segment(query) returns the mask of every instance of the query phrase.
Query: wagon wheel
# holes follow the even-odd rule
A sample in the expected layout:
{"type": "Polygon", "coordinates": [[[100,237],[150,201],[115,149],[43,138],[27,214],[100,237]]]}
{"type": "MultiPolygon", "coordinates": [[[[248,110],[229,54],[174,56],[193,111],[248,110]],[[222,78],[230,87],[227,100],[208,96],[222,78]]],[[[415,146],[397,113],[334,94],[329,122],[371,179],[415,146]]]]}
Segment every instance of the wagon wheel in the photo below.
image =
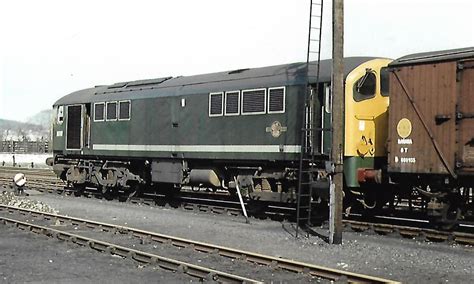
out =
{"type": "Polygon", "coordinates": [[[438,208],[438,213],[429,220],[436,228],[443,230],[453,230],[457,226],[462,215],[462,211],[463,201],[462,197],[458,188],[454,188],[448,192],[446,197],[445,195],[441,200],[442,208],[438,208]]]}
{"type": "Polygon", "coordinates": [[[443,230],[453,230],[458,224],[458,222],[461,216],[462,212],[461,208],[458,205],[449,203],[448,205],[444,207],[441,211],[441,215],[437,217],[432,218],[430,221],[436,228],[443,230]]]}

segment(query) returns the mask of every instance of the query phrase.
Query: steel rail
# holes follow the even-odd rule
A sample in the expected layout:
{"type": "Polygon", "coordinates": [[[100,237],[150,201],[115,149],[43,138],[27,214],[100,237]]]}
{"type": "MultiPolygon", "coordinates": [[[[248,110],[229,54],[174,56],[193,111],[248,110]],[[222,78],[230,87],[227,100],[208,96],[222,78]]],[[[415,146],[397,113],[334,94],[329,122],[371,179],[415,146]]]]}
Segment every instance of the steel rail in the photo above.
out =
{"type": "Polygon", "coordinates": [[[0,165],[0,174],[6,174],[23,172],[31,176],[41,177],[45,177],[53,179],[57,179],[56,175],[52,170],[46,169],[31,168],[21,167],[14,168],[12,167],[1,167],[0,165]]]}
{"type": "Polygon", "coordinates": [[[0,211],[21,212],[35,216],[41,216],[46,219],[56,220],[64,222],[69,222],[74,225],[85,225],[83,226],[98,228],[104,231],[108,231],[124,233],[130,233],[134,236],[148,241],[151,240],[161,243],[166,243],[177,247],[192,248],[197,251],[208,253],[213,253],[225,257],[244,260],[249,262],[281,269],[297,273],[305,273],[314,276],[335,281],[344,279],[351,283],[398,283],[392,280],[339,270],[297,261],[269,256],[252,252],[225,247],[186,239],[124,226],[115,225],[111,224],[67,216],[58,215],[4,205],[0,205],[0,211]]]}
{"type": "MultiPolygon", "coordinates": [[[[350,226],[353,231],[362,231],[371,230],[379,234],[390,234],[398,232],[402,237],[411,238],[423,238],[430,241],[442,242],[440,241],[455,242],[461,244],[474,245],[474,234],[463,232],[453,232],[439,231],[434,229],[419,227],[414,225],[410,226],[362,221],[358,220],[352,220],[347,218],[342,221],[346,227],[350,226]]],[[[180,207],[185,210],[193,210],[203,212],[210,212],[218,214],[227,213],[233,215],[241,214],[240,209],[225,205],[225,200],[217,200],[219,205],[208,204],[213,200],[183,196],[178,202],[180,202],[180,207]],[[204,200],[207,203],[203,204],[194,201],[204,200]]],[[[36,189],[42,192],[66,194],[72,194],[73,189],[58,186],[49,184],[47,189],[42,189],[41,186],[47,186],[38,181],[33,183],[33,185],[29,184],[31,189],[36,189]]],[[[143,203],[151,206],[156,200],[151,198],[141,197],[134,197],[129,200],[130,203],[143,203]]],[[[282,213],[265,211],[266,217],[278,216],[281,218],[289,217],[282,213]]],[[[0,176],[0,183],[5,180],[0,176]]]]}
{"type": "Polygon", "coordinates": [[[350,220],[344,220],[343,222],[347,225],[351,227],[355,231],[365,231],[370,229],[379,234],[389,234],[398,232],[402,237],[413,238],[421,237],[431,241],[437,241],[435,242],[446,241],[451,241],[456,242],[462,244],[470,245],[474,245],[474,235],[472,234],[460,232],[449,232],[434,230],[434,229],[415,227],[389,224],[377,223],[365,222],[350,220]]]}
{"type": "Polygon", "coordinates": [[[0,217],[4,224],[12,224],[23,230],[28,230],[32,232],[65,241],[69,241],[82,246],[89,246],[90,248],[104,252],[108,252],[113,255],[117,255],[126,258],[130,258],[138,262],[144,263],[155,264],[165,269],[175,271],[179,271],[194,277],[204,280],[209,280],[227,283],[264,283],[260,281],[213,269],[165,257],[126,247],[71,233],[9,218],[4,217],[0,217]]]}
{"type": "MultiPolygon", "coordinates": [[[[390,234],[398,232],[402,237],[409,238],[423,238],[430,241],[442,242],[443,241],[469,245],[474,245],[474,235],[469,233],[461,232],[452,232],[440,231],[433,229],[414,226],[409,226],[353,220],[345,218],[343,222],[345,226],[350,226],[353,231],[364,231],[371,230],[382,235],[390,234]]],[[[181,209],[188,210],[193,210],[203,212],[210,212],[218,214],[227,213],[233,215],[241,214],[240,209],[226,206],[224,200],[218,200],[219,205],[207,204],[202,204],[192,201],[200,199],[183,196],[179,201],[181,209]]],[[[47,189],[40,189],[41,183],[38,182],[29,188],[40,190],[42,192],[67,194],[71,194],[74,190],[66,188],[49,185],[47,189]]],[[[143,197],[134,197],[129,200],[130,203],[143,203],[151,206],[156,200],[143,197]]],[[[275,212],[264,212],[268,216],[279,215],[275,212]]],[[[280,213],[280,217],[284,218],[289,216],[280,213]]],[[[214,201],[214,200],[203,199],[207,202],[214,201]]],[[[0,182],[3,180],[0,177],[0,182]]]]}

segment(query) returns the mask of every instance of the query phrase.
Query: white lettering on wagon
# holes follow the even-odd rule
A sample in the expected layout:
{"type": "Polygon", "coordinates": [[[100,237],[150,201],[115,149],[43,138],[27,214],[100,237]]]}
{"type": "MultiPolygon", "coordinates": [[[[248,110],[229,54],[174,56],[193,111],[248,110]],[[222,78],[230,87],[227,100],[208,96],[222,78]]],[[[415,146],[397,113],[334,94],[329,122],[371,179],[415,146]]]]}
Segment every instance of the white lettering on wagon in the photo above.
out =
{"type": "Polygon", "coordinates": [[[401,159],[400,157],[400,162],[403,163],[408,163],[412,164],[416,163],[416,158],[412,157],[402,157],[401,159]]]}
{"type": "Polygon", "coordinates": [[[413,144],[413,143],[412,139],[408,138],[409,139],[398,139],[398,144],[401,145],[406,145],[413,144]]]}

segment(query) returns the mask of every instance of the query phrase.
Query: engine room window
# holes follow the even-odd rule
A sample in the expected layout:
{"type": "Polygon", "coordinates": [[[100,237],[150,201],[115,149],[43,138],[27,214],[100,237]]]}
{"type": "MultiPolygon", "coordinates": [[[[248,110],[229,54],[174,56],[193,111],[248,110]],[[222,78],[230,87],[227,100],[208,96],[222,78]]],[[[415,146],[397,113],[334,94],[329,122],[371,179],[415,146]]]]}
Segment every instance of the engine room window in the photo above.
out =
{"type": "Polygon", "coordinates": [[[278,87],[276,88],[269,88],[268,91],[269,92],[268,97],[268,113],[284,113],[285,111],[285,87],[278,87]]]}
{"type": "Polygon", "coordinates": [[[240,92],[238,91],[231,91],[225,93],[225,115],[228,116],[235,115],[239,115],[240,103],[240,92]]]}
{"type": "Polygon", "coordinates": [[[243,115],[250,114],[263,114],[265,113],[266,105],[266,89],[256,89],[252,90],[243,90],[242,93],[242,113],[243,115]]]}
{"type": "Polygon", "coordinates": [[[353,95],[355,101],[358,102],[375,97],[376,87],[376,82],[377,78],[375,74],[370,70],[367,70],[366,74],[361,78],[354,84],[353,95]]]}
{"type": "Polygon", "coordinates": [[[58,124],[62,124],[64,120],[64,106],[60,106],[58,107],[57,116],[57,122],[58,124]]]}
{"type": "Polygon", "coordinates": [[[94,121],[104,121],[105,105],[105,103],[95,103],[94,106],[94,121]]]}
{"type": "Polygon", "coordinates": [[[107,121],[112,120],[117,120],[117,103],[115,102],[107,102],[106,115],[106,117],[107,121]]]}
{"type": "Polygon", "coordinates": [[[390,74],[387,67],[382,67],[384,68],[381,68],[380,78],[381,82],[381,94],[382,96],[387,97],[389,96],[389,74],[390,74]]]}
{"type": "Polygon", "coordinates": [[[218,92],[220,93],[210,93],[209,96],[209,115],[210,117],[215,116],[222,116],[223,114],[223,92],[218,92]]]}
{"type": "Polygon", "coordinates": [[[131,106],[131,102],[129,101],[120,101],[119,104],[119,120],[129,120],[130,118],[131,106]]]}

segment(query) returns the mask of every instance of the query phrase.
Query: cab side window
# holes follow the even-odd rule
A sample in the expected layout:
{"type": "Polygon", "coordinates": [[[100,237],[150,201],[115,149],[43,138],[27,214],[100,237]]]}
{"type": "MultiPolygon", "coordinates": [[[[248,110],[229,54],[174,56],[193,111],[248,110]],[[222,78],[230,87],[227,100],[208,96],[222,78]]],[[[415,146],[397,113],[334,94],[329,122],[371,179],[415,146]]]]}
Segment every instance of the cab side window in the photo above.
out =
{"type": "Polygon", "coordinates": [[[374,98],[376,93],[376,83],[377,79],[376,75],[372,71],[368,70],[366,74],[362,77],[354,84],[353,91],[353,97],[356,102],[358,102],[369,99],[374,98]]]}
{"type": "Polygon", "coordinates": [[[383,67],[384,68],[381,68],[380,78],[381,76],[380,82],[381,80],[381,95],[385,97],[388,97],[389,95],[389,81],[390,83],[389,71],[387,67],[383,67]]]}

